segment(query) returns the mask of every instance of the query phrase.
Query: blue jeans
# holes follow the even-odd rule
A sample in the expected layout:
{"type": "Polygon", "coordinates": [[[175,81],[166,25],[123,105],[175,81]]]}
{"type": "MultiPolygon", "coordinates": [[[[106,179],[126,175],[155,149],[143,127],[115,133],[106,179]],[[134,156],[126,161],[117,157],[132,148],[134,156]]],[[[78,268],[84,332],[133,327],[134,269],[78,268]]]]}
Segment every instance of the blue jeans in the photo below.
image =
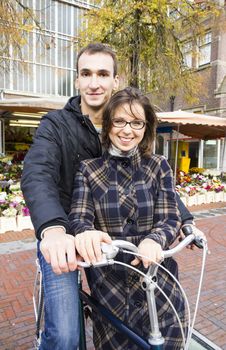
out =
{"type": "Polygon", "coordinates": [[[46,262],[39,248],[39,242],[38,244],[38,256],[42,273],[44,292],[44,331],[42,332],[40,350],[77,350],[79,343],[79,329],[78,286],[78,271],[66,273],[57,276],[52,270],[51,265],[46,262]]]}

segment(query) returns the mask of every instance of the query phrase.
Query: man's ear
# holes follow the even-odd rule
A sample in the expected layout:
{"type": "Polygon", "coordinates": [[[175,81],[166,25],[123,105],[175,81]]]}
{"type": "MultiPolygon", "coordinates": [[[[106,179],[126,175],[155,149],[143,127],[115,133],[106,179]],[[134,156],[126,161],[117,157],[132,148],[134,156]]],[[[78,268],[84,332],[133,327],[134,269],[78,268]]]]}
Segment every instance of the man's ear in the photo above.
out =
{"type": "Polygon", "coordinates": [[[74,88],[79,89],[79,82],[77,77],[75,80],[75,84],[74,82],[75,86],[76,87],[74,88]]]}

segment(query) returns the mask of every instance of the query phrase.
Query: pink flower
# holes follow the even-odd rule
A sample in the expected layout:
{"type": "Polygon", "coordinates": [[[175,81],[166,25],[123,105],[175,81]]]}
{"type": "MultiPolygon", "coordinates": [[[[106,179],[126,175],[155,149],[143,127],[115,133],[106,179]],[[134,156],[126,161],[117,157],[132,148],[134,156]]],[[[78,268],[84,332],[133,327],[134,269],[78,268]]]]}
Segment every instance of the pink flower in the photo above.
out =
{"type": "Polygon", "coordinates": [[[28,208],[27,207],[23,207],[22,210],[23,217],[24,216],[30,216],[30,213],[28,208]]]}

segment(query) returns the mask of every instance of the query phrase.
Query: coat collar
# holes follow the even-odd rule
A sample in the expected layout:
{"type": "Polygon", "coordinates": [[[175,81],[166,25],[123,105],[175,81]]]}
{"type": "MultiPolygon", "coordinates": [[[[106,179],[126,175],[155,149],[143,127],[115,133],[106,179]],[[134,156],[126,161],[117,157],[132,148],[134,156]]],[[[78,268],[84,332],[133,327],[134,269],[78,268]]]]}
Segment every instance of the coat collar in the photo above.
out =
{"type": "Polygon", "coordinates": [[[141,155],[139,149],[137,149],[137,150],[134,154],[129,157],[124,157],[112,155],[107,151],[104,152],[103,157],[104,162],[110,162],[111,164],[116,163],[116,164],[120,164],[124,167],[130,166],[131,167],[135,170],[139,169],[141,166],[141,159],[142,161],[141,155]]]}

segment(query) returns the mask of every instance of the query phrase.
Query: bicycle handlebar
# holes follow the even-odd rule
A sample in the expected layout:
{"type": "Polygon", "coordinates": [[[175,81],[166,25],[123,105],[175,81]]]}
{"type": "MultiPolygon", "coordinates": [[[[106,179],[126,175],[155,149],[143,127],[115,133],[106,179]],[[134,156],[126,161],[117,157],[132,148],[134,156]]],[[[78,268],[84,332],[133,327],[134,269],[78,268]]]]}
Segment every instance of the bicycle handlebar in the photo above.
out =
{"type": "MultiPolygon", "coordinates": [[[[101,248],[103,256],[103,259],[99,262],[94,263],[96,264],[91,264],[84,262],[80,261],[79,260],[78,265],[84,268],[91,267],[89,266],[98,267],[105,266],[114,264],[114,260],[113,260],[120,250],[127,250],[133,252],[135,256],[137,252],[138,254],[138,249],[135,245],[130,242],[122,240],[114,240],[111,244],[101,243],[101,248]]],[[[195,240],[198,240],[200,244],[204,241],[203,237],[200,237],[193,233],[183,239],[178,245],[174,247],[169,250],[162,251],[162,257],[163,259],[171,257],[182,250],[185,247],[190,244],[195,240]]]]}
{"type": "MultiPolygon", "coordinates": [[[[138,248],[130,242],[122,240],[113,240],[111,244],[101,243],[102,259],[101,261],[94,264],[90,264],[85,262],[78,262],[78,265],[85,268],[88,267],[100,267],[114,264],[125,265],[132,268],[145,277],[141,284],[144,291],[146,291],[147,300],[150,323],[150,331],[148,340],[148,344],[158,349],[162,349],[164,339],[160,331],[159,327],[155,296],[155,288],[157,287],[163,294],[175,313],[181,329],[184,347],[182,348],[188,349],[188,341],[186,344],[183,328],[178,314],[172,303],[164,292],[154,281],[153,276],[156,277],[156,270],[155,265],[150,265],[147,274],[142,273],[133,267],[114,260],[117,254],[121,251],[125,253],[131,252],[138,257],[138,248]]],[[[162,251],[162,259],[168,258],[173,256],[188,245],[194,242],[198,242],[203,248],[203,258],[208,250],[205,237],[201,231],[193,229],[192,232],[185,232],[185,235],[188,234],[179,244],[168,250],[162,251]]],[[[197,298],[195,314],[192,326],[189,330],[188,340],[191,338],[192,330],[194,326],[194,322],[197,311],[198,301],[199,299],[205,259],[203,259],[203,265],[199,288],[199,292],[197,298]]],[[[185,299],[188,310],[189,320],[189,326],[190,324],[190,311],[186,295],[178,281],[177,283],[180,288],[185,299]]],[[[171,277],[176,281],[175,276],[171,277]]]]}

